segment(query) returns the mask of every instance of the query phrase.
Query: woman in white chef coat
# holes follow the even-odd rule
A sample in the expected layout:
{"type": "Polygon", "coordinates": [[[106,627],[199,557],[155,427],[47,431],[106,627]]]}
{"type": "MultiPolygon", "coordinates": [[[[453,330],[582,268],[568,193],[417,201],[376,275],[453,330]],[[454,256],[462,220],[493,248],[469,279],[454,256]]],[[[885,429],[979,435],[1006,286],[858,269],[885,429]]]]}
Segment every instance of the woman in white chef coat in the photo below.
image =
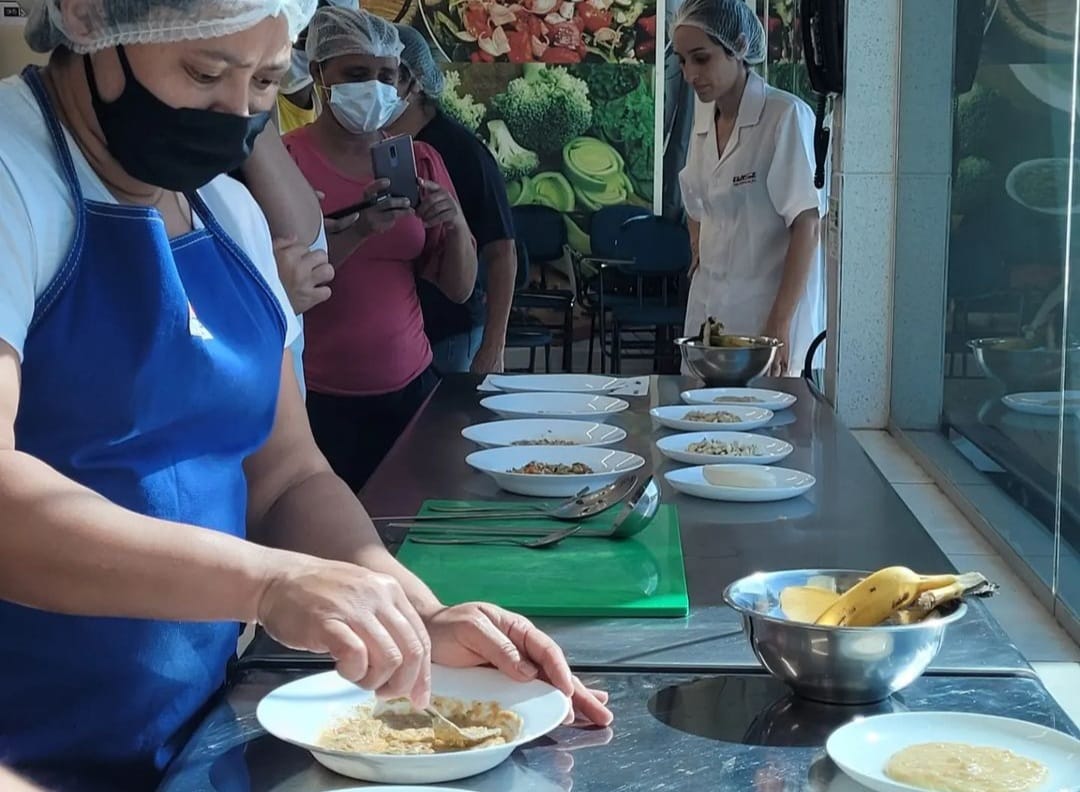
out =
{"type": "Polygon", "coordinates": [[[809,345],[824,326],[823,264],[819,246],[819,222],[824,210],[824,194],[814,187],[813,112],[801,99],[770,86],[749,67],[765,60],[766,35],[752,8],[742,0],[687,0],[676,13],[671,36],[685,76],[698,98],[686,167],[679,176],[690,226],[694,258],[685,328],[686,335],[696,335],[705,319],[711,315],[731,332],[772,336],[786,342],[771,372],[776,375],[798,374],[809,345]]]}

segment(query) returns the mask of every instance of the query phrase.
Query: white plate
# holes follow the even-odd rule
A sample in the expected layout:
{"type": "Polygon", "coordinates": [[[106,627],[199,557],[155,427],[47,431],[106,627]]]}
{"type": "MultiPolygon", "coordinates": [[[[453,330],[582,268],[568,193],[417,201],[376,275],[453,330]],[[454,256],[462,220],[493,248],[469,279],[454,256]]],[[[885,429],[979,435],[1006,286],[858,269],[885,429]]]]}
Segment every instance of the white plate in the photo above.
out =
{"type": "Polygon", "coordinates": [[[785,441],[766,436],[739,432],[721,431],[676,434],[660,438],[655,443],[662,454],[675,461],[695,465],[729,464],[742,465],[768,465],[777,463],[792,453],[794,447],[785,441]],[[706,440],[713,440],[754,446],[756,454],[743,456],[711,454],[686,450],[689,445],[706,440]]]}
{"type": "Polygon", "coordinates": [[[623,383],[623,379],[600,375],[578,374],[523,374],[519,375],[489,375],[488,382],[504,391],[531,392],[590,393],[604,393],[620,387],[623,383]]]}
{"type": "Polygon", "coordinates": [[[309,750],[317,761],[337,773],[366,781],[395,784],[427,784],[451,781],[487,771],[505,760],[516,747],[541,737],[560,725],[569,711],[570,703],[562,693],[546,683],[538,681],[519,683],[492,669],[476,668],[462,669],[432,666],[432,689],[435,694],[467,700],[492,700],[523,717],[523,728],[517,739],[509,744],[450,753],[421,755],[393,755],[362,753],[348,753],[320,748],[317,743],[321,733],[340,717],[350,714],[356,706],[374,701],[373,694],[340,677],[335,671],[306,677],[281,686],[264,697],[257,707],[257,719],[266,731],[278,738],[309,750]]]}
{"type": "Polygon", "coordinates": [[[560,419],[513,419],[483,423],[466,427],[461,431],[464,437],[486,448],[520,445],[523,440],[531,444],[544,445],[539,439],[571,441],[578,446],[601,446],[613,444],[624,440],[628,434],[623,429],[605,424],[585,421],[560,419]]]}
{"type": "Polygon", "coordinates": [[[504,418],[539,417],[605,421],[628,408],[629,404],[624,400],[608,396],[599,395],[564,393],[509,393],[483,398],[479,404],[504,418]]]}
{"type": "Polygon", "coordinates": [[[758,407],[735,405],[716,405],[710,408],[695,406],[672,405],[668,406],[652,408],[649,414],[663,426],[674,429],[685,431],[725,430],[734,431],[746,431],[762,427],[774,418],[774,413],[770,410],[758,407]],[[718,412],[727,412],[740,417],[741,421],[730,423],[717,423],[702,421],[686,420],[685,415],[693,411],[718,412]]]}
{"type": "Polygon", "coordinates": [[[613,482],[621,475],[641,468],[646,462],[641,456],[623,451],[598,447],[530,446],[512,446],[477,451],[466,457],[466,463],[492,477],[501,488],[515,494],[542,497],[568,497],[576,494],[583,488],[594,490],[613,482]],[[531,461],[567,464],[578,462],[584,463],[593,470],[593,474],[529,474],[508,472],[531,461]]]}
{"type": "Polygon", "coordinates": [[[1049,771],[1047,779],[1036,788],[1036,792],[1066,792],[1076,789],[1080,778],[1080,741],[1056,730],[1013,719],[974,714],[948,712],[889,713],[854,721],[833,732],[826,744],[827,755],[848,775],[871,789],[880,792],[909,792],[918,788],[891,780],[883,772],[889,756],[910,745],[931,742],[956,742],[1007,749],[1042,763],[1049,771]]]}
{"type": "MultiPolygon", "coordinates": [[[[1062,205],[1049,207],[1045,206],[1036,206],[1027,202],[1024,196],[1020,195],[1017,183],[1025,172],[1037,168],[1053,165],[1061,169],[1067,179],[1070,162],[1067,158],[1040,158],[1021,162],[1014,166],[1007,176],[1005,182],[1005,190],[1007,194],[1013,201],[1030,210],[1042,214],[1064,216],[1069,214],[1069,207],[1062,205]]],[[[1080,211],[1080,204],[1072,208],[1073,213],[1080,211]]]]}
{"type": "Polygon", "coordinates": [[[682,400],[689,404],[703,404],[713,406],[744,406],[757,407],[774,411],[788,409],[796,403],[797,397],[791,394],[773,390],[750,388],[705,388],[686,391],[681,394],[682,400]],[[757,398],[756,402],[726,402],[717,400],[727,397],[740,398],[750,397],[757,398]]]}
{"type": "Polygon", "coordinates": [[[711,500],[738,502],[767,502],[785,500],[801,496],[814,486],[816,479],[807,473],[790,469],[749,465],[726,465],[722,468],[727,472],[748,472],[763,479],[763,487],[723,486],[712,484],[705,479],[704,466],[675,469],[664,474],[665,479],[678,491],[684,494],[711,500]]]}
{"type": "MultiPolygon", "coordinates": [[[[1062,396],[1061,392],[1032,392],[1009,394],[1001,398],[1003,403],[1008,409],[1027,414],[1054,417],[1058,416],[1061,410],[1062,396]]],[[[1072,414],[1080,411],[1080,391],[1064,391],[1066,401],[1065,414],[1072,414]],[[1069,401],[1076,401],[1070,405],[1069,401]]]]}

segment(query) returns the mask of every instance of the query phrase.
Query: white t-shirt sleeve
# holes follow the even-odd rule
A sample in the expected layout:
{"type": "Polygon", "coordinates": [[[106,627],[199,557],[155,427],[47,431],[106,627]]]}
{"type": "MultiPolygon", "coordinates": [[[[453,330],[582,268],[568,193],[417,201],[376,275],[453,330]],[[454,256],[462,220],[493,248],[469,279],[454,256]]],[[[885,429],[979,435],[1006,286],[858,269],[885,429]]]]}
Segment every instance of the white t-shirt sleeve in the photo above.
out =
{"type": "Polygon", "coordinates": [[[37,250],[32,223],[23,198],[12,176],[2,161],[0,161],[0,338],[16,350],[21,362],[28,329],[34,314],[37,264],[37,250]]]}
{"type": "Polygon", "coordinates": [[[300,327],[278,273],[271,234],[264,215],[252,196],[242,184],[227,176],[220,176],[200,190],[200,194],[224,230],[250,259],[277,299],[285,316],[287,325],[284,348],[290,347],[300,334],[300,327]]]}
{"type": "Polygon", "coordinates": [[[773,157],[767,175],[767,189],[774,208],[789,227],[799,214],[809,210],[816,210],[820,217],[825,212],[824,193],[814,186],[814,175],[816,164],[813,147],[814,127],[814,118],[808,107],[794,103],[786,108],[776,127],[773,157]]]}

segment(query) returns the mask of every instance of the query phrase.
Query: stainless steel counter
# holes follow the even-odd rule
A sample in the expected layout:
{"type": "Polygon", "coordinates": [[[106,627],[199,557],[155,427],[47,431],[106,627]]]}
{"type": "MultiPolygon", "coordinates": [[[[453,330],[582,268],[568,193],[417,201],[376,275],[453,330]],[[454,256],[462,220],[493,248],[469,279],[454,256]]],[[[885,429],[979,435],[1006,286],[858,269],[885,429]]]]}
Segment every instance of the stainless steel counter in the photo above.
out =
{"type": "MultiPolygon", "coordinates": [[[[942,711],[976,712],[1023,719],[1079,736],[1078,731],[1037,680],[1017,676],[924,677],[888,701],[870,708],[837,707],[803,702],[788,695],[784,687],[762,673],[706,677],[678,673],[607,673],[586,675],[587,683],[609,690],[616,719],[613,728],[597,730],[562,728],[516,751],[507,762],[484,774],[445,785],[474,792],[640,792],[691,790],[717,790],[773,792],[851,792],[864,789],[842,775],[825,756],[822,746],[829,732],[857,716],[896,711],[942,711]]],[[[335,775],[315,763],[308,752],[272,738],[260,729],[253,713],[262,695],[296,677],[296,671],[250,670],[242,673],[174,764],[159,792],[318,792],[360,788],[362,783],[335,775]]]]}
{"type": "MultiPolygon", "coordinates": [[[[805,498],[773,504],[727,504],[690,498],[674,492],[661,478],[673,465],[658,453],[653,442],[662,432],[647,413],[651,406],[679,403],[679,392],[695,382],[677,377],[653,377],[649,397],[628,398],[632,408],[612,421],[630,433],[618,447],[643,454],[662,483],[664,501],[678,506],[692,613],[686,619],[538,619],[538,623],[561,643],[572,664],[579,669],[733,669],[758,667],[740,630],[739,617],[722,603],[722,588],[739,577],[757,570],[804,567],[843,567],[869,569],[900,563],[925,572],[952,570],[950,563],[825,403],[819,402],[800,379],[775,380],[769,384],[800,396],[794,409],[780,413],[766,432],[791,442],[796,451],[781,464],[815,474],[819,483],[805,498]]],[[[489,478],[470,469],[463,460],[475,447],[459,435],[464,426],[496,418],[479,405],[478,378],[464,376],[445,379],[360,495],[373,516],[414,513],[425,498],[512,498],[500,492],[489,478]]],[[[965,620],[949,629],[946,642],[931,668],[942,673],[985,672],[1031,673],[1028,665],[981,603],[974,602],[965,620]]],[[[294,656],[264,636],[258,637],[246,656],[253,659],[294,656]]],[[[401,540],[400,534],[384,537],[392,544],[401,540]]]]}

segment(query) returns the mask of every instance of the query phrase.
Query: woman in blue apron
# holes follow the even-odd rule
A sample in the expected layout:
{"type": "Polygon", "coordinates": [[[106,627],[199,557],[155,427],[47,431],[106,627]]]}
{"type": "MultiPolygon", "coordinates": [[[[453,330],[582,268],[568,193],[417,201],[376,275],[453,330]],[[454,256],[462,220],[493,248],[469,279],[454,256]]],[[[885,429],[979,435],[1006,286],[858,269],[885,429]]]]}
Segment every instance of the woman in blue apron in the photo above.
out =
{"type": "Polygon", "coordinates": [[[515,678],[546,677],[574,698],[579,714],[603,724],[611,719],[602,698],[575,681],[555,643],[522,618],[485,603],[446,607],[386,552],[358,500],[332,473],[313,442],[287,351],[297,329],[277,274],[267,223],[247,191],[225,175],[243,162],[273,107],[278,79],[288,70],[290,43],[314,9],[314,0],[37,0],[25,32],[34,49],[52,52],[48,66],[0,81],[0,397],[0,760],[54,790],[151,789],[216,690],[236,649],[237,622],[258,623],[288,647],[333,654],[340,674],[382,695],[405,695],[421,706],[430,696],[430,664],[493,664],[515,678]]]}

